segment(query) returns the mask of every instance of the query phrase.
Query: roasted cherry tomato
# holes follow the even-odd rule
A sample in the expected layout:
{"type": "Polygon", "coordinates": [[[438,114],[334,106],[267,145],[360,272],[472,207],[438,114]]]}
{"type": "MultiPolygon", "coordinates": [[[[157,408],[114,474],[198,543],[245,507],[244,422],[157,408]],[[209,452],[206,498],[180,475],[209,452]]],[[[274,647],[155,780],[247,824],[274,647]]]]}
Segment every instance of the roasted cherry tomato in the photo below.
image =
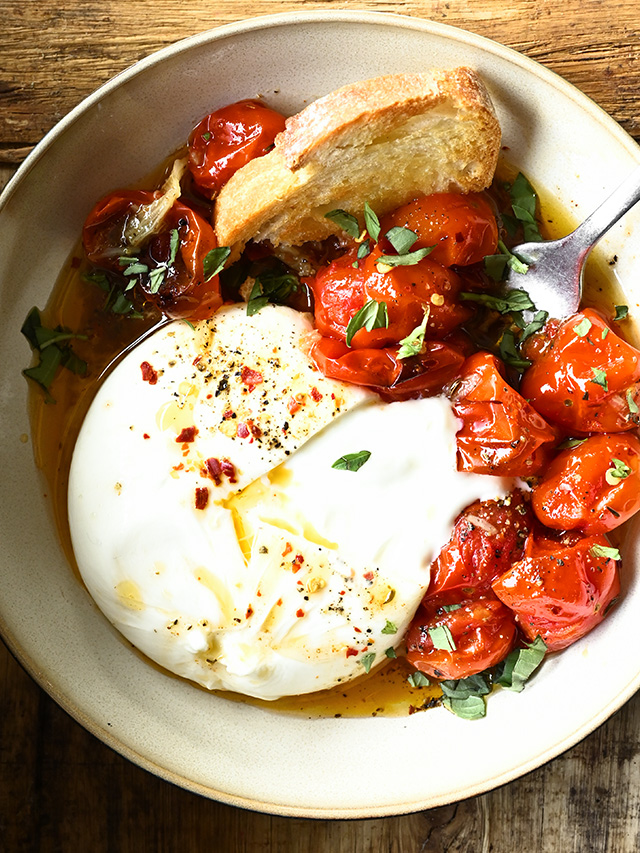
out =
{"type": "Polygon", "coordinates": [[[610,554],[615,553],[603,535],[580,538],[574,545],[557,546],[549,540],[541,542],[531,537],[526,546],[524,558],[493,583],[492,588],[500,600],[515,613],[519,627],[531,641],[540,635],[550,651],[564,648],[583,636],[599,623],[618,594],[620,589],[617,562],[610,554]]]}
{"type": "MultiPolygon", "coordinates": [[[[402,227],[413,231],[418,237],[411,250],[435,246],[429,257],[433,260],[447,267],[454,265],[468,265],[482,261],[485,256],[497,252],[498,231],[495,213],[486,199],[480,194],[472,193],[465,195],[450,193],[436,193],[410,202],[384,217],[381,223],[381,233],[385,234],[391,227],[402,227]]],[[[383,245],[387,252],[390,244],[386,240],[383,245]]]]}
{"type": "Polygon", "coordinates": [[[524,353],[533,363],[524,374],[520,390],[523,396],[549,421],[574,434],[620,432],[635,428],[638,423],[638,408],[640,404],[640,352],[615,334],[599,313],[588,308],[562,322],[549,322],[543,331],[525,342],[524,353]]]}
{"type": "Polygon", "coordinates": [[[459,590],[453,590],[447,593],[424,599],[417,611],[407,635],[408,661],[417,669],[436,679],[454,681],[480,672],[502,661],[515,645],[517,638],[517,630],[513,613],[490,592],[469,596],[459,590]]]}
{"type": "Polygon", "coordinates": [[[427,309],[429,314],[426,330],[426,338],[443,338],[470,316],[470,310],[456,301],[462,282],[454,273],[427,258],[414,265],[396,267],[381,272],[378,267],[381,251],[377,246],[365,260],[354,267],[357,253],[353,250],[320,270],[314,278],[307,281],[314,294],[316,327],[325,335],[344,339],[350,319],[367,301],[385,302],[389,326],[368,331],[362,328],[354,334],[351,343],[354,348],[384,347],[400,342],[422,323],[427,309]]]}
{"type": "Polygon", "coordinates": [[[520,491],[516,491],[503,500],[476,501],[463,511],[456,520],[450,541],[444,546],[431,566],[431,579],[428,591],[429,596],[458,588],[484,590],[488,589],[493,581],[508,570],[513,563],[521,559],[526,541],[531,530],[533,520],[529,504],[520,491]]]}
{"type": "Polygon", "coordinates": [[[210,251],[217,247],[217,241],[212,226],[200,216],[184,204],[176,201],[165,218],[161,232],[152,239],[147,247],[144,259],[149,261],[150,270],[166,264],[170,256],[171,233],[177,231],[179,242],[178,249],[174,262],[166,267],[166,272],[158,290],[152,283],[152,279],[141,275],[139,285],[148,300],[156,304],[165,315],[175,318],[186,317],[193,319],[205,319],[213,315],[222,304],[218,275],[205,280],[204,260],[210,251]]]}
{"type": "Polygon", "coordinates": [[[126,252],[127,246],[124,236],[129,219],[137,212],[141,205],[148,205],[161,194],[143,190],[118,190],[107,195],[96,204],[88,216],[83,227],[82,238],[83,244],[88,260],[97,266],[120,273],[123,269],[118,259],[126,252]]]}
{"type": "Polygon", "coordinates": [[[547,462],[549,449],[557,439],[556,431],[524,398],[507,383],[503,376],[503,367],[496,357],[486,352],[478,352],[467,359],[461,370],[461,378],[452,395],[453,412],[463,423],[457,434],[457,470],[504,476],[524,476],[538,473],[547,462]]]}
{"type": "Polygon", "coordinates": [[[253,159],[264,155],[273,145],[276,135],[285,128],[285,117],[255,100],[245,100],[222,108],[205,117],[194,129],[189,138],[189,167],[196,185],[207,198],[214,198],[222,187],[237,170],[253,159]]]}
{"type": "Polygon", "coordinates": [[[423,353],[401,360],[397,358],[398,347],[356,349],[347,347],[344,342],[328,337],[320,337],[311,349],[311,356],[325,376],[354,384],[371,387],[389,401],[425,397],[440,393],[445,385],[453,380],[464,360],[464,356],[457,348],[442,341],[425,341],[423,353]]]}
{"type": "Polygon", "coordinates": [[[540,483],[532,491],[532,506],[539,520],[548,527],[559,529],[578,529],[589,535],[606,532],[620,525],[640,509],[640,441],[633,434],[593,435],[575,448],[563,451],[555,458],[545,472],[540,483]]]}

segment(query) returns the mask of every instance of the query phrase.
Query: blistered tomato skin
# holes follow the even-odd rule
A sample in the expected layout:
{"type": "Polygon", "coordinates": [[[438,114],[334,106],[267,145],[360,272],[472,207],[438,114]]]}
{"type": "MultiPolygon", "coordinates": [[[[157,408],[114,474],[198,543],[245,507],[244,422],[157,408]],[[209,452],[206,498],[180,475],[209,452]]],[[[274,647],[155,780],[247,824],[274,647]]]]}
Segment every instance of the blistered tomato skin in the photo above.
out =
{"type": "Polygon", "coordinates": [[[521,492],[516,491],[503,500],[477,501],[462,512],[456,520],[450,540],[442,549],[431,567],[431,579],[428,590],[429,596],[455,589],[473,588],[486,591],[494,580],[505,572],[523,556],[524,546],[532,527],[533,518],[529,504],[521,492]]]}
{"type": "Polygon", "coordinates": [[[602,535],[579,538],[574,544],[562,545],[548,541],[535,543],[532,536],[525,551],[525,557],[492,584],[492,589],[501,601],[516,614],[518,625],[530,641],[540,635],[550,651],[562,649],[584,636],[600,622],[619,593],[620,587],[617,562],[606,555],[611,549],[608,540],[602,535]]]}
{"type": "MultiPolygon", "coordinates": [[[[419,236],[411,250],[435,246],[429,257],[433,260],[447,267],[458,265],[463,266],[481,262],[485,256],[497,252],[498,230],[494,211],[482,195],[473,193],[465,195],[450,193],[437,193],[411,201],[383,218],[380,233],[385,234],[392,227],[408,228],[419,236]]],[[[383,245],[386,252],[390,246],[387,240],[383,245]]]]}
{"type": "Polygon", "coordinates": [[[213,199],[222,187],[236,171],[254,158],[262,156],[271,148],[278,133],[285,129],[285,117],[255,100],[244,100],[222,108],[205,117],[194,129],[189,138],[189,168],[197,186],[206,197],[213,199]]]}
{"type": "Polygon", "coordinates": [[[525,476],[538,474],[548,462],[550,449],[557,440],[557,431],[516,391],[504,379],[502,365],[495,356],[486,352],[478,352],[468,358],[462,367],[459,382],[452,395],[453,411],[463,424],[457,435],[458,470],[505,476],[525,476]]]}
{"type": "Polygon", "coordinates": [[[563,451],[553,461],[532,493],[532,505],[538,519],[548,527],[562,530],[577,529],[589,535],[608,532],[623,523],[640,509],[640,441],[634,435],[622,434],[592,436],[575,448],[563,451]]]}
{"type": "Polygon", "coordinates": [[[524,354],[533,362],[523,375],[520,392],[541,415],[570,434],[613,433],[634,429],[638,424],[638,407],[640,403],[640,352],[618,336],[595,310],[587,308],[563,321],[548,324],[540,335],[532,337],[524,346],[524,354]]]}
{"type": "Polygon", "coordinates": [[[407,659],[415,668],[433,678],[440,680],[456,680],[481,672],[503,660],[515,645],[517,638],[517,629],[512,612],[494,596],[491,591],[471,597],[460,591],[454,590],[422,601],[407,635],[407,659]]]}
{"type": "Polygon", "coordinates": [[[124,237],[128,221],[142,205],[148,205],[161,194],[144,190],[117,190],[107,195],[96,204],[89,214],[84,225],[82,235],[83,246],[88,260],[94,265],[119,273],[123,271],[119,259],[128,248],[124,237]]]}

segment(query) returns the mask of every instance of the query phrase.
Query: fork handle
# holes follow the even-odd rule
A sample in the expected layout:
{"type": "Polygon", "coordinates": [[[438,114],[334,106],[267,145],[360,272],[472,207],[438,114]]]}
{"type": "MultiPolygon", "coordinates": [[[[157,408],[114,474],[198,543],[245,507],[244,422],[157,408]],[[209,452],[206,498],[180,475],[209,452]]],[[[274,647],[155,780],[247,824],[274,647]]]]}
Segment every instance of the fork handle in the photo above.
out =
{"type": "Polygon", "coordinates": [[[568,240],[580,247],[583,258],[594,245],[618,220],[640,200],[640,164],[635,169],[609,197],[569,235],[568,240]]]}

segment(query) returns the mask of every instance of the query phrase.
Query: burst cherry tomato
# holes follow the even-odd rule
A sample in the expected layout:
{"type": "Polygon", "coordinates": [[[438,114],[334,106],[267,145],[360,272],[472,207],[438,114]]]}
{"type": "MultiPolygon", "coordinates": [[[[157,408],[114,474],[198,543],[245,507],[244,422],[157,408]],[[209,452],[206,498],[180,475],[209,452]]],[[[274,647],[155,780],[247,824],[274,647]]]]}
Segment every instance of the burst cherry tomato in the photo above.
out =
{"type": "Polygon", "coordinates": [[[545,472],[541,481],[533,490],[532,505],[539,520],[548,527],[559,529],[578,529],[589,535],[606,532],[620,525],[640,509],[640,441],[634,435],[620,434],[592,436],[578,446],[560,453],[545,472]]]}
{"type": "Polygon", "coordinates": [[[141,190],[118,190],[107,195],[96,204],[88,216],[83,227],[82,239],[85,252],[89,261],[97,266],[119,273],[123,270],[119,260],[127,248],[124,236],[129,219],[137,212],[140,206],[150,204],[160,193],[141,190]]]}
{"type": "Polygon", "coordinates": [[[460,679],[480,672],[502,661],[515,645],[517,638],[517,630],[512,612],[490,592],[470,597],[457,589],[447,593],[423,600],[410,627],[407,637],[408,661],[417,669],[439,680],[460,679]]]}
{"type": "MultiPolygon", "coordinates": [[[[410,202],[384,217],[381,223],[381,233],[385,234],[392,227],[408,228],[419,236],[411,250],[435,246],[429,257],[447,267],[454,265],[467,265],[480,262],[485,256],[496,252],[498,237],[496,217],[489,203],[482,195],[473,193],[466,195],[450,193],[436,193],[410,202]]],[[[385,249],[390,248],[385,241],[385,249]]]]}
{"type": "Polygon", "coordinates": [[[320,337],[311,349],[311,356],[325,376],[354,384],[371,387],[389,401],[425,397],[440,393],[445,385],[452,381],[464,360],[464,355],[454,346],[442,341],[426,341],[423,353],[404,360],[397,359],[398,347],[349,349],[344,342],[328,337],[320,337]]]}
{"type": "Polygon", "coordinates": [[[160,233],[152,239],[146,251],[150,269],[165,263],[169,257],[171,233],[177,231],[179,240],[178,250],[174,263],[168,266],[162,283],[157,291],[150,283],[149,279],[141,276],[140,286],[149,301],[154,302],[169,318],[188,317],[192,319],[205,319],[213,315],[222,304],[218,275],[205,280],[204,260],[210,251],[217,247],[217,241],[212,226],[200,216],[184,204],[176,201],[166,217],[160,233]]]}
{"type": "Polygon", "coordinates": [[[609,433],[629,430],[637,427],[640,398],[640,352],[613,332],[597,311],[588,308],[564,321],[549,323],[540,334],[531,338],[525,345],[525,355],[533,362],[522,378],[521,393],[549,421],[560,426],[570,433],[609,433]]]}
{"type": "Polygon", "coordinates": [[[503,476],[524,476],[538,473],[547,462],[549,449],[557,438],[556,432],[532,406],[504,380],[501,364],[496,357],[486,352],[478,352],[467,359],[461,370],[461,379],[452,396],[453,411],[463,424],[457,435],[458,470],[503,476]]]}
{"type": "Polygon", "coordinates": [[[530,538],[525,550],[525,557],[493,583],[492,587],[497,597],[516,614],[518,625],[531,641],[540,635],[550,650],[558,650],[566,647],[587,633],[600,622],[619,592],[619,581],[617,563],[610,555],[611,551],[607,538],[601,535],[579,539],[574,545],[556,546],[549,540],[541,542],[530,538]]]}
{"type": "Polygon", "coordinates": [[[475,501],[458,516],[450,540],[442,549],[431,567],[431,579],[428,590],[428,596],[442,593],[456,588],[486,590],[496,578],[505,573],[513,563],[521,559],[525,543],[531,529],[533,519],[528,503],[519,490],[502,500],[475,501]]]}
{"type": "Polygon", "coordinates": [[[221,188],[237,170],[253,159],[264,155],[273,144],[276,135],[284,129],[285,117],[255,100],[245,100],[222,108],[205,117],[193,130],[189,139],[189,168],[198,187],[207,198],[215,198],[221,188]]]}

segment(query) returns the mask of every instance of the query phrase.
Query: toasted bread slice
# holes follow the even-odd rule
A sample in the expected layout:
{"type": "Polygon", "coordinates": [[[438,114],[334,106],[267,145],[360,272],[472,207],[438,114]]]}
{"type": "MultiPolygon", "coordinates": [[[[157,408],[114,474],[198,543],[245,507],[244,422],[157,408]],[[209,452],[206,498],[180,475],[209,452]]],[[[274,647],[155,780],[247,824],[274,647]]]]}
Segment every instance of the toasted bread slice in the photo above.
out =
{"type": "Polygon", "coordinates": [[[471,69],[459,68],[425,73],[387,76],[350,84],[318,100],[287,120],[285,130],[276,138],[274,150],[242,167],[223,187],[216,202],[214,224],[220,245],[231,246],[233,260],[250,239],[295,245],[340,233],[340,228],[323,214],[340,207],[362,220],[363,203],[367,201],[379,216],[418,196],[441,191],[473,192],[483,190],[492,181],[501,141],[500,125],[483,83],[471,69]]]}

